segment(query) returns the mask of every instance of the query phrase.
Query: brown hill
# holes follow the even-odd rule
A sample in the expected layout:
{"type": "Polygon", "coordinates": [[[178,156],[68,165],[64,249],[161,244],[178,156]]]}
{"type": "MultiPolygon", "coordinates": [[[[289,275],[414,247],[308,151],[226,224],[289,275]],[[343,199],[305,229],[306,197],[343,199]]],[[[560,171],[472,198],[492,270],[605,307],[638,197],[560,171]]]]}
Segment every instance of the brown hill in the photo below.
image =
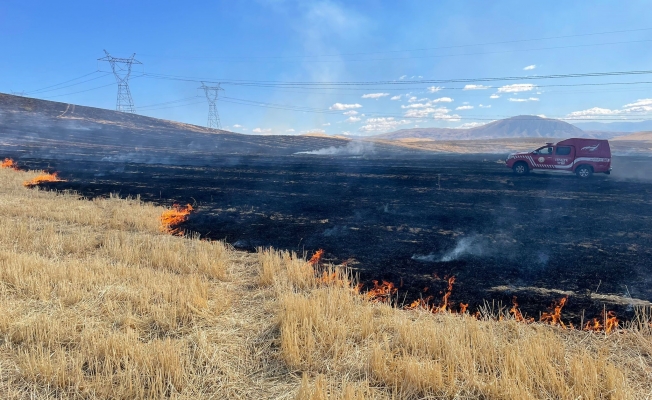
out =
{"type": "Polygon", "coordinates": [[[648,142],[652,142],[652,131],[648,132],[639,132],[633,133],[626,135],[617,137],[611,140],[615,141],[635,141],[648,142]]]}
{"type": "MultiPolygon", "coordinates": [[[[323,136],[246,135],[220,130],[214,130],[194,125],[103,109],[16,96],[0,93],[0,151],[2,156],[86,159],[113,161],[159,163],[182,162],[199,163],[221,158],[225,155],[289,155],[301,152],[309,152],[326,148],[346,146],[351,140],[323,136]]],[[[393,145],[380,146],[391,152],[393,145]]]]}

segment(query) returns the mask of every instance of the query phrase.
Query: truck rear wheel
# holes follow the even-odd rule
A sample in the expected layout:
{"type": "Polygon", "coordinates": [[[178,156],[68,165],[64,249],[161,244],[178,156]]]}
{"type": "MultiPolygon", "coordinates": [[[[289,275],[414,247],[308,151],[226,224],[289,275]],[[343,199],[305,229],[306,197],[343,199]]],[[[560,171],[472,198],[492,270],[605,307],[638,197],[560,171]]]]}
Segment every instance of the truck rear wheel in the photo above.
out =
{"type": "Polygon", "coordinates": [[[593,171],[591,167],[586,165],[582,165],[576,169],[576,173],[578,177],[585,179],[591,177],[593,173],[593,171]]]}
{"type": "Polygon", "coordinates": [[[529,168],[526,162],[518,162],[513,166],[513,170],[516,175],[527,175],[529,172],[529,168]]]}

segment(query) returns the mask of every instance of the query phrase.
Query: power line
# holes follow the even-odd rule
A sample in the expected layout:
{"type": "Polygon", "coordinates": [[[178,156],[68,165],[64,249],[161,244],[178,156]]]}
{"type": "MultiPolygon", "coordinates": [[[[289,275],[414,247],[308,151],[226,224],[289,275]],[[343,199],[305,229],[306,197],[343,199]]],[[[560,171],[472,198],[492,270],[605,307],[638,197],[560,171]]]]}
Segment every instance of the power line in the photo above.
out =
{"type": "MultiPolygon", "coordinates": [[[[179,104],[171,106],[168,106],[153,108],[144,109],[144,111],[153,111],[158,110],[175,108],[184,107],[192,105],[200,104],[204,103],[203,99],[202,101],[193,102],[185,104],[179,104]]],[[[143,107],[138,107],[139,112],[143,111],[143,107]]]]}
{"type": "Polygon", "coordinates": [[[133,64],[143,64],[139,61],[134,59],[135,53],[129,58],[119,58],[111,56],[105,49],[104,51],[106,56],[97,60],[100,61],[107,61],[111,66],[113,73],[118,84],[118,91],[116,103],[116,111],[123,112],[132,113],[136,112],[134,106],[128,83],[130,77],[133,64]]]}
{"type": "Polygon", "coordinates": [[[219,92],[225,89],[221,88],[219,83],[215,86],[208,86],[203,82],[200,88],[204,90],[206,98],[209,104],[209,110],[207,124],[208,129],[221,129],[221,125],[219,117],[217,110],[216,102],[218,99],[219,92]]]}
{"type": "MultiPolygon", "coordinates": [[[[321,82],[293,81],[267,81],[220,79],[219,83],[241,86],[270,87],[287,87],[291,88],[302,87],[324,87],[328,88],[333,87],[385,85],[395,86],[461,83],[492,82],[506,81],[527,80],[561,79],[595,77],[640,75],[652,74],[652,70],[638,70],[634,71],[619,71],[542,75],[518,76],[496,77],[472,78],[440,79],[426,79],[406,81],[397,80],[389,81],[327,81],[321,82]]],[[[141,76],[158,79],[192,82],[218,82],[207,78],[200,78],[151,73],[145,73],[141,76]]]]}
{"type": "Polygon", "coordinates": [[[44,99],[48,99],[62,97],[74,94],[82,93],[91,91],[110,86],[115,85],[112,83],[109,84],[100,86],[92,88],[85,90],[74,92],[63,94],[52,96],[48,96],[42,98],[44,99]]]}
{"type": "MultiPolygon", "coordinates": [[[[271,103],[267,103],[243,99],[227,97],[223,97],[218,101],[229,103],[259,107],[292,111],[325,114],[342,114],[343,110],[322,109],[271,103]]],[[[372,112],[365,111],[365,116],[382,116],[395,118],[410,119],[427,119],[429,120],[434,119],[428,116],[414,117],[399,114],[372,112]]],[[[512,116],[496,115],[492,118],[487,117],[459,116],[459,120],[476,120],[480,121],[489,120],[494,120],[498,118],[507,118],[512,116]]],[[[591,120],[620,121],[635,120],[639,120],[647,114],[641,114],[640,117],[632,119],[614,118],[591,118],[591,120]]],[[[586,120],[586,118],[578,117],[552,117],[557,119],[580,120],[586,120]]]]}
{"type": "Polygon", "coordinates": [[[97,77],[86,80],[72,84],[56,88],[51,89],[32,92],[27,93],[30,95],[36,93],[41,94],[39,93],[44,93],[48,92],[55,91],[74,86],[81,84],[99,79],[100,79],[109,75],[108,73],[97,77]]]}
{"type": "MultiPolygon", "coordinates": [[[[625,33],[647,31],[652,30],[652,28],[638,28],[640,29],[621,30],[580,34],[555,36],[539,38],[514,40],[457,45],[401,50],[347,53],[322,55],[303,55],[281,56],[256,56],[234,57],[199,57],[177,56],[166,56],[142,54],[144,56],[163,58],[192,59],[202,60],[201,59],[225,61],[247,60],[258,61],[262,59],[286,59],[309,58],[318,58],[382,54],[387,54],[407,52],[427,51],[447,49],[494,45],[529,42],[547,40],[562,39],[612,34],[619,33],[625,33]]],[[[617,43],[629,43],[627,42],[614,42],[617,43]]]]}
{"type": "Polygon", "coordinates": [[[524,49],[515,49],[496,51],[485,51],[469,53],[444,54],[434,55],[409,56],[403,57],[392,57],[376,58],[333,60],[311,60],[310,63],[340,63],[344,61],[349,62],[369,62],[388,61],[435,58],[441,58],[465,56],[502,54],[533,51],[550,50],[575,48],[590,47],[613,45],[620,44],[637,43],[652,42],[652,39],[644,39],[646,40],[625,41],[601,43],[586,44],[555,46],[524,49]]]}
{"type": "Polygon", "coordinates": [[[190,96],[192,97],[188,97],[180,99],[164,102],[151,104],[143,106],[139,106],[139,109],[144,109],[157,106],[164,105],[186,101],[191,99],[195,99],[199,97],[200,96],[190,96]]]}
{"type": "Polygon", "coordinates": [[[30,94],[43,91],[50,88],[58,86],[89,76],[98,72],[99,71],[93,71],[93,72],[83,75],[79,77],[75,78],[56,84],[44,87],[45,88],[36,89],[32,91],[26,92],[26,94],[30,94]]]}

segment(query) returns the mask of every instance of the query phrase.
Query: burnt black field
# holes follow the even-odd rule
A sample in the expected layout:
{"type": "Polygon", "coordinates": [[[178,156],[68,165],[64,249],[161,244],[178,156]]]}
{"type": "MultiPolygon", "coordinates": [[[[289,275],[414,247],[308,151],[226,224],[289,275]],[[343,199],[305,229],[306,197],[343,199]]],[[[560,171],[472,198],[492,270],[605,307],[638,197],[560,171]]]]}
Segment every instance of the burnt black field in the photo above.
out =
{"type": "Polygon", "coordinates": [[[494,155],[462,156],[438,156],[413,158],[339,158],[320,156],[226,156],[211,160],[210,166],[182,166],[82,161],[20,159],[21,165],[58,171],[68,182],[49,185],[53,189],[71,189],[91,198],[116,193],[166,205],[192,203],[198,210],[183,227],[207,238],[223,240],[244,251],[267,246],[310,254],[324,248],[327,260],[337,264],[347,260],[367,286],[373,279],[393,281],[399,287],[398,303],[429,295],[439,296],[445,285],[444,276],[457,277],[451,301],[471,303],[470,310],[486,302],[509,306],[514,295],[525,313],[537,317],[552,301],[570,294],[564,315],[575,320],[596,317],[606,306],[625,318],[633,316],[633,306],[652,299],[652,182],[621,179],[630,172],[652,171],[652,158],[623,157],[614,161],[614,175],[598,175],[583,181],[572,175],[535,174],[516,178],[494,155]]]}

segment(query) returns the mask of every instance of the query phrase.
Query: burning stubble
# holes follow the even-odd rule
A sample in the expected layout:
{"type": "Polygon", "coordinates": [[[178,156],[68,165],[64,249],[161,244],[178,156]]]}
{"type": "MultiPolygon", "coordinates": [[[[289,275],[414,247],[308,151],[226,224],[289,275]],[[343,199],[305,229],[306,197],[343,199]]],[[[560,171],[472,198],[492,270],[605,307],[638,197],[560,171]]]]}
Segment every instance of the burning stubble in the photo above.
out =
{"type": "Polygon", "coordinates": [[[649,348],[650,322],[642,313],[641,324],[618,330],[618,335],[583,335],[555,326],[519,323],[506,314],[483,314],[479,319],[462,307],[451,302],[455,278],[447,278],[434,306],[403,310],[395,305],[400,286],[384,280],[363,291],[346,267],[327,264],[320,250],[309,261],[287,252],[261,249],[257,255],[233,252],[221,243],[172,236],[159,232],[162,209],[137,201],[112,198],[87,201],[72,195],[25,189],[20,182],[36,174],[0,171],[0,224],[0,330],[3,334],[0,389],[8,398],[45,397],[55,391],[59,397],[175,398],[257,398],[295,395],[299,398],[347,398],[498,397],[511,399],[599,397],[632,398],[652,390],[645,376],[650,367],[642,354],[649,348]],[[259,371],[254,380],[250,371],[259,371]]]}

